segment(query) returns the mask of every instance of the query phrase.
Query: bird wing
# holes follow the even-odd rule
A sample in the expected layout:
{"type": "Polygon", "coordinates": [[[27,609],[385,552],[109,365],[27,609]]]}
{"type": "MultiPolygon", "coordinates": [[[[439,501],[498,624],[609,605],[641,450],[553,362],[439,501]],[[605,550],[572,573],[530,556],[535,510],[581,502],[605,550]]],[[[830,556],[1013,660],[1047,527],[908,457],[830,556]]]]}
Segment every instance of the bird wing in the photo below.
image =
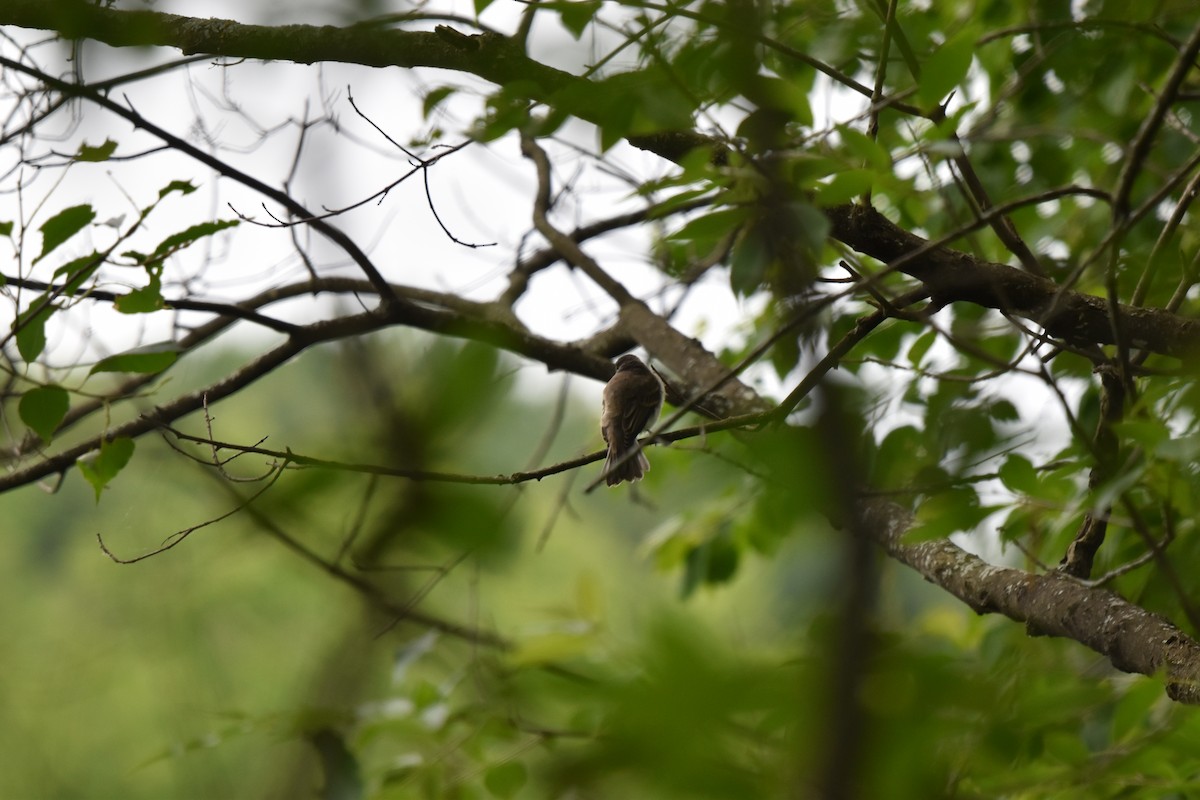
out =
{"type": "Polygon", "coordinates": [[[621,427],[626,437],[626,441],[632,441],[653,422],[652,416],[658,413],[661,407],[661,388],[654,376],[648,374],[629,376],[637,382],[638,386],[637,396],[642,402],[630,403],[626,404],[621,422],[621,427]]]}

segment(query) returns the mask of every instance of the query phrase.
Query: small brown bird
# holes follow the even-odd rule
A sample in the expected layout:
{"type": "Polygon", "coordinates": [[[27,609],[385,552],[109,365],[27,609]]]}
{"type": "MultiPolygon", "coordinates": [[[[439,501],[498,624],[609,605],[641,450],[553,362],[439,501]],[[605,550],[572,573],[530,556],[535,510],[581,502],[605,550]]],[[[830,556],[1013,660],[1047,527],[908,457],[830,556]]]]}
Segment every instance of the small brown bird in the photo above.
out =
{"type": "Polygon", "coordinates": [[[617,359],[615,373],[604,388],[601,421],[601,432],[609,448],[604,465],[604,474],[607,485],[614,486],[624,481],[635,481],[641,479],[650,466],[645,454],[640,450],[621,461],[622,456],[637,448],[637,436],[652,426],[659,416],[664,398],[664,386],[658,375],[634,355],[626,354],[617,359]]]}

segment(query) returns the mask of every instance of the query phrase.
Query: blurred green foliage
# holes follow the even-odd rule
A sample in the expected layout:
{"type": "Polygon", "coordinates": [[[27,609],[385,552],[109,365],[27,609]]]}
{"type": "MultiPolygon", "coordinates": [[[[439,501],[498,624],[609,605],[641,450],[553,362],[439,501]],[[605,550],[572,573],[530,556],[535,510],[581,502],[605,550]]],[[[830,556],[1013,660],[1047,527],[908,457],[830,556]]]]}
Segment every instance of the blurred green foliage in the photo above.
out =
{"type": "MultiPolygon", "coordinates": [[[[768,798],[813,792],[824,768],[832,719],[848,710],[829,705],[837,658],[845,537],[808,510],[823,490],[805,456],[819,444],[793,432],[787,439],[716,437],[706,447],[657,448],[644,486],[584,495],[570,475],[518,487],[455,488],[323,470],[288,471],[252,508],[305,546],[371,582],[395,600],[464,624],[496,630],[513,644],[507,652],[404,623],[287,548],[247,512],[195,533],[174,549],[135,565],[115,565],[96,546],[96,533],[122,558],[153,548],[174,530],[224,513],[235,502],[212,472],[149,440],[96,506],[90,487],[73,474],[55,496],[28,491],[6,498],[10,542],[0,572],[6,652],[0,680],[3,797],[125,797],[527,798],[556,797],[768,798]]],[[[899,566],[883,564],[858,699],[866,725],[856,786],[861,796],[918,797],[1173,797],[1195,788],[1196,718],[1167,702],[1157,682],[1121,676],[1072,643],[1029,639],[1011,622],[976,617],[899,566]]],[[[552,415],[554,382],[467,347],[421,338],[380,338],[311,353],[224,405],[212,423],[219,436],[336,456],[340,448],[379,463],[426,469],[472,466],[485,475],[535,454],[552,415]],[[304,396],[304,415],[279,414],[274,397],[304,396]]],[[[575,386],[543,464],[598,447],[595,386],[575,386]]],[[[264,473],[261,457],[242,456],[226,468],[244,477],[264,473]]],[[[229,361],[179,376],[199,381],[229,361]]],[[[1020,487],[1021,464],[1005,472],[1020,487]]]]}

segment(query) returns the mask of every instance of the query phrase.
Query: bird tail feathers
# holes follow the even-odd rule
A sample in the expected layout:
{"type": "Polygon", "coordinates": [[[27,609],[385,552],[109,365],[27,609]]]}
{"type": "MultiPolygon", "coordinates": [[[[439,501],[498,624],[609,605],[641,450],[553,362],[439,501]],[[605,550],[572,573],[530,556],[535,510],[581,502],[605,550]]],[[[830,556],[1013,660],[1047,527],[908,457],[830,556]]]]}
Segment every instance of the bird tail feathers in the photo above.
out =
{"type": "Polygon", "coordinates": [[[650,467],[648,460],[644,453],[639,449],[635,455],[631,455],[621,463],[617,463],[623,455],[633,448],[629,448],[620,453],[614,448],[610,446],[604,465],[605,480],[608,486],[614,486],[624,481],[636,481],[641,479],[650,467]]]}

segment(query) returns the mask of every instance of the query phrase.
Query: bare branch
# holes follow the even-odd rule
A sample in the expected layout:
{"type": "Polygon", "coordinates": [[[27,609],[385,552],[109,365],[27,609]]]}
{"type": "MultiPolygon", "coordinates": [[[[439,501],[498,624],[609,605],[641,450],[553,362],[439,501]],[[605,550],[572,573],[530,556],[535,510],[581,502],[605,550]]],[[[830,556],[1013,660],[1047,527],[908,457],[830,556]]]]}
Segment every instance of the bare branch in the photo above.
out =
{"type": "Polygon", "coordinates": [[[243,499],[228,511],[216,517],[170,534],[159,547],[135,557],[125,558],[116,556],[105,543],[101,533],[97,532],[97,540],[103,553],[116,563],[124,565],[134,564],[161,554],[176,547],[196,531],[225,520],[245,510],[274,484],[283,473],[287,465],[285,461],[272,467],[270,479],[252,495],[243,499]]]}

